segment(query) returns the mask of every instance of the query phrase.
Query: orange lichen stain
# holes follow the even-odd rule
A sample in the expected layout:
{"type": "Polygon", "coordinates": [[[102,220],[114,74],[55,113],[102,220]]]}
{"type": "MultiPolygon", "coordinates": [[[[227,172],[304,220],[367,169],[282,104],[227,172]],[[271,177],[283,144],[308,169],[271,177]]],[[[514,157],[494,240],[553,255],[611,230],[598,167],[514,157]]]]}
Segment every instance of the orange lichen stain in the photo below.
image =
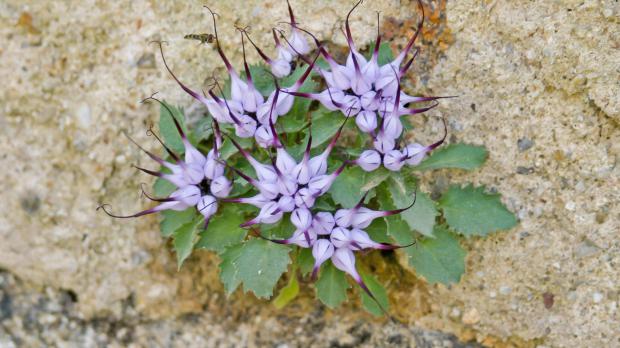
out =
{"type": "Polygon", "coordinates": [[[22,12],[20,15],[16,24],[16,26],[25,30],[30,34],[34,35],[38,35],[42,33],[33,25],[33,19],[32,15],[27,12],[22,12]]]}

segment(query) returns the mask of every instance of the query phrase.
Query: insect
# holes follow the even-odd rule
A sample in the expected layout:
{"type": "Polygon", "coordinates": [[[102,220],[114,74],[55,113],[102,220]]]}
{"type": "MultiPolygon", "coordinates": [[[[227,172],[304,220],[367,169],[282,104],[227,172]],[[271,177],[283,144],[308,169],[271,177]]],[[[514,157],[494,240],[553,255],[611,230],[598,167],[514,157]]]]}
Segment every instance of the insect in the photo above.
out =
{"type": "Polygon", "coordinates": [[[188,34],[184,36],[184,39],[196,40],[200,41],[201,44],[210,43],[214,42],[215,38],[216,37],[212,34],[208,33],[203,33],[199,34],[188,34]]]}

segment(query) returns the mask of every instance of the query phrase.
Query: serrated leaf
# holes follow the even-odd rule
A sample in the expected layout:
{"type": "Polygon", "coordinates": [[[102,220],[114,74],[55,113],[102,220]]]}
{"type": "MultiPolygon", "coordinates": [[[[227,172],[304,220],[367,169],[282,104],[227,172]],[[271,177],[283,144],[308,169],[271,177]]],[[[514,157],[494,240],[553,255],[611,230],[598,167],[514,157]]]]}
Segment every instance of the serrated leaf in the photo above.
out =
{"type": "Polygon", "coordinates": [[[274,306],[278,309],[280,309],[284,307],[294,299],[296,298],[299,293],[299,285],[296,272],[295,271],[295,266],[291,271],[291,276],[287,285],[281,289],[278,295],[273,302],[274,306]]]}
{"type": "Polygon", "coordinates": [[[312,271],[315,261],[312,255],[312,248],[300,248],[299,252],[296,259],[296,263],[298,266],[302,275],[308,274],[312,271]]]}
{"type": "Polygon", "coordinates": [[[387,292],[385,288],[377,281],[375,277],[369,274],[361,273],[361,276],[364,282],[377,301],[373,300],[366,292],[361,289],[359,291],[363,307],[367,311],[372,314],[376,316],[381,316],[385,314],[381,309],[377,302],[381,305],[386,312],[389,310],[389,302],[387,292]]]}
{"type": "Polygon", "coordinates": [[[243,251],[243,244],[237,244],[226,249],[225,252],[220,255],[221,261],[219,266],[220,270],[220,278],[224,286],[225,290],[229,295],[237,289],[241,282],[237,265],[237,260],[243,251]]]}
{"type": "Polygon", "coordinates": [[[361,192],[361,188],[365,182],[365,173],[360,167],[354,166],[356,167],[346,167],[336,179],[330,188],[329,192],[331,195],[334,202],[341,205],[342,207],[349,208],[353,207],[361,198],[364,192],[361,192]]]}
{"type": "Polygon", "coordinates": [[[184,132],[187,134],[187,129],[185,125],[185,117],[182,109],[173,106],[163,101],[164,104],[168,106],[172,112],[172,116],[164,106],[160,106],[160,110],[159,129],[164,142],[170,149],[180,154],[184,152],[184,147],[181,136],[180,136],[172,118],[173,116],[179,123],[184,132]]]}
{"type": "Polygon", "coordinates": [[[183,263],[191,253],[197,240],[197,236],[203,220],[201,216],[197,216],[194,220],[184,224],[176,230],[173,236],[173,244],[177,259],[178,270],[180,269],[183,263]]]}
{"type": "Polygon", "coordinates": [[[285,271],[290,262],[289,253],[291,249],[289,247],[264,240],[256,238],[243,243],[241,253],[236,260],[234,265],[238,271],[237,275],[242,282],[245,292],[252,291],[258,298],[268,298],[272,296],[274,286],[285,271]]]}
{"type": "Polygon", "coordinates": [[[209,223],[208,229],[201,234],[199,240],[196,244],[195,248],[204,248],[215,251],[222,254],[226,247],[239,242],[243,240],[247,234],[247,230],[238,226],[244,222],[243,214],[233,205],[225,204],[220,210],[218,214],[212,217],[209,223]]]}
{"type": "Polygon", "coordinates": [[[420,164],[414,167],[415,170],[426,170],[448,168],[452,168],[468,170],[472,170],[481,166],[486,160],[488,153],[484,146],[478,146],[460,143],[458,144],[452,144],[434,151],[431,155],[420,164]]]}
{"type": "MultiPolygon", "coordinates": [[[[414,234],[408,224],[402,219],[400,215],[393,215],[384,218],[387,229],[387,234],[393,238],[400,245],[406,245],[412,243],[415,238],[414,234]]],[[[377,199],[379,206],[382,210],[391,210],[396,208],[388,188],[388,183],[384,182],[377,188],[377,199]]]]}
{"type": "Polygon", "coordinates": [[[435,204],[425,193],[419,190],[415,191],[416,184],[414,177],[401,173],[394,173],[387,182],[393,205],[398,209],[406,207],[411,204],[415,196],[415,204],[410,208],[399,214],[404,221],[406,221],[410,228],[427,236],[431,236],[435,223],[435,219],[438,214],[435,204]]]}
{"type": "Polygon", "coordinates": [[[465,258],[466,252],[461,246],[457,237],[443,226],[437,225],[434,230],[434,234],[435,238],[425,238],[412,247],[406,248],[406,252],[409,258],[409,263],[416,271],[416,273],[424,277],[429,283],[439,283],[448,284],[458,282],[465,269],[465,258]]]}
{"type": "Polygon", "coordinates": [[[193,207],[188,208],[188,209],[181,211],[166,210],[161,212],[162,219],[160,222],[160,229],[162,237],[169,237],[173,235],[177,229],[183,225],[190,222],[197,217],[196,209],[193,207]]]}
{"type": "Polygon", "coordinates": [[[330,308],[334,308],[338,306],[347,299],[346,290],[350,287],[343,272],[334,267],[330,261],[323,263],[317,282],[315,286],[318,299],[330,308]]]}
{"type": "Polygon", "coordinates": [[[516,225],[517,221],[513,213],[511,212],[501,203],[499,194],[486,194],[483,187],[474,187],[470,184],[464,187],[454,185],[443,195],[439,201],[439,207],[443,210],[443,214],[449,226],[457,232],[469,237],[474,235],[483,236],[495,231],[510,229],[516,225]]]}

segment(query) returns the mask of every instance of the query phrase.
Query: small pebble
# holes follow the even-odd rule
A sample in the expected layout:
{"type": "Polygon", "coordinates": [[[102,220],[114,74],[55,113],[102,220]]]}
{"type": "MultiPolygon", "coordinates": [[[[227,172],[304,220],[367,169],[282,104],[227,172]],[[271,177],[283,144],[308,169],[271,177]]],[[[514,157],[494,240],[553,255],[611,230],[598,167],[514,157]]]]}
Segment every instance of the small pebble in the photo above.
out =
{"type": "Polygon", "coordinates": [[[601,302],[603,298],[603,294],[599,292],[595,292],[592,297],[594,302],[596,303],[600,303],[601,302]]]}
{"type": "Polygon", "coordinates": [[[518,148],[521,152],[525,151],[531,148],[534,144],[535,143],[531,140],[527,138],[520,138],[517,142],[518,148]]]}

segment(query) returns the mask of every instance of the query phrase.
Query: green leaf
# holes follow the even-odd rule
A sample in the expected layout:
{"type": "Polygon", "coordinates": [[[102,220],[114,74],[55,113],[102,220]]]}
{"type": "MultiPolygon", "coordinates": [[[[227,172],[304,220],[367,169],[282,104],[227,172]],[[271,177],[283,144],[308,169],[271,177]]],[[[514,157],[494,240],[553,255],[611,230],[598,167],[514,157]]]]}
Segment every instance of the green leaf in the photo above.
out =
{"type": "Polygon", "coordinates": [[[375,219],[368,227],[364,229],[369,235],[372,240],[376,242],[385,243],[392,243],[388,235],[388,228],[385,219],[375,219]]]}
{"type": "Polygon", "coordinates": [[[298,265],[302,275],[306,275],[312,271],[315,261],[312,255],[312,248],[300,248],[296,261],[297,265],[298,265]]]}
{"type": "Polygon", "coordinates": [[[238,259],[243,251],[244,244],[237,244],[226,249],[225,252],[220,255],[221,259],[221,262],[219,266],[220,270],[220,278],[228,295],[235,291],[238,286],[240,285],[241,281],[238,268],[236,265],[238,259]]]}
{"type": "Polygon", "coordinates": [[[276,223],[272,224],[260,224],[261,234],[266,237],[273,239],[285,239],[291,237],[296,229],[296,227],[291,223],[290,219],[290,215],[286,214],[281,220],[276,223]]]}
{"type": "Polygon", "coordinates": [[[166,210],[161,212],[162,219],[160,222],[160,230],[163,237],[170,237],[183,225],[190,222],[197,217],[196,210],[192,207],[185,210],[181,211],[166,210]]]}
{"type": "MultiPolygon", "coordinates": [[[[401,218],[401,215],[393,215],[384,218],[387,229],[387,234],[393,238],[400,245],[405,245],[414,242],[415,236],[408,224],[401,218]]],[[[388,182],[384,182],[377,188],[377,200],[381,209],[384,210],[391,210],[396,208],[393,202],[392,197],[388,188],[388,182]]]]}
{"type": "Polygon", "coordinates": [[[347,297],[346,290],[350,287],[343,272],[335,268],[330,261],[324,263],[321,268],[322,268],[315,286],[316,287],[317,297],[326,305],[331,308],[334,308],[340,305],[347,297]]]}
{"type": "Polygon", "coordinates": [[[378,62],[379,66],[382,66],[389,63],[394,60],[394,58],[391,47],[390,47],[389,43],[384,42],[380,45],[379,49],[378,62]]]}
{"type": "MultiPolygon", "coordinates": [[[[379,66],[382,66],[391,62],[394,58],[391,48],[389,44],[385,42],[384,42],[379,46],[378,59],[377,61],[379,66]]],[[[368,57],[369,61],[371,59],[373,51],[374,51],[375,44],[373,43],[370,47],[370,53],[368,57]]]]}
{"type": "Polygon", "coordinates": [[[336,179],[330,188],[329,192],[331,195],[334,202],[341,205],[342,207],[349,208],[353,207],[360,199],[364,193],[361,189],[365,182],[365,178],[366,172],[357,166],[353,167],[346,167],[336,179]]]}
{"type": "Polygon", "coordinates": [[[517,221],[513,213],[511,212],[501,203],[499,194],[488,194],[484,193],[485,187],[474,187],[470,184],[464,187],[454,185],[443,195],[439,201],[439,206],[443,211],[444,216],[449,226],[459,233],[468,237],[473,235],[484,236],[494,231],[510,229],[516,225],[517,221]]]}
{"type": "Polygon", "coordinates": [[[287,285],[281,289],[278,295],[273,302],[274,306],[278,309],[280,309],[284,307],[294,299],[296,298],[299,293],[299,285],[297,277],[294,266],[290,273],[291,276],[287,285]]]}
{"type": "Polygon", "coordinates": [[[416,196],[416,200],[414,206],[406,210],[399,214],[403,220],[407,222],[410,228],[419,232],[427,236],[431,236],[435,222],[435,218],[438,214],[435,204],[423,191],[415,191],[416,185],[414,177],[404,172],[400,172],[392,175],[387,182],[393,206],[398,209],[406,207],[410,205],[416,196]]]}
{"type": "Polygon", "coordinates": [[[187,129],[185,125],[185,118],[182,109],[173,106],[164,101],[163,104],[167,105],[172,112],[172,116],[163,105],[160,108],[159,129],[164,142],[170,149],[180,154],[184,152],[184,147],[181,136],[180,136],[172,118],[173,117],[178,121],[186,135],[187,133],[187,129]]]}
{"type": "Polygon", "coordinates": [[[241,254],[232,265],[238,270],[237,274],[243,284],[245,292],[252,291],[258,298],[268,298],[272,296],[274,286],[285,271],[290,262],[289,253],[291,249],[286,246],[274,243],[261,239],[255,238],[243,243],[241,254]]]}
{"type": "Polygon", "coordinates": [[[458,144],[452,144],[434,151],[431,156],[426,159],[419,165],[413,168],[416,170],[424,170],[448,168],[454,168],[468,170],[472,170],[481,166],[485,161],[488,155],[488,153],[484,146],[478,146],[460,143],[458,144]]]}
{"type": "Polygon", "coordinates": [[[367,192],[374,188],[378,186],[383,182],[391,176],[391,172],[383,167],[381,167],[371,172],[366,172],[364,176],[364,184],[361,188],[361,192],[367,192]]]}
{"type": "Polygon", "coordinates": [[[376,316],[381,316],[385,314],[381,309],[377,302],[381,305],[386,312],[389,310],[389,302],[386,289],[372,275],[368,274],[360,273],[361,276],[364,282],[377,301],[373,299],[364,291],[360,288],[360,295],[363,307],[367,311],[372,314],[376,316]]]}
{"type": "Polygon", "coordinates": [[[461,276],[465,271],[465,258],[466,252],[461,246],[457,237],[446,228],[438,225],[434,230],[434,234],[435,238],[425,238],[412,247],[406,249],[410,265],[415,268],[417,274],[422,275],[429,283],[440,283],[447,284],[459,282],[461,276]]]}
{"type": "MultiPolygon", "coordinates": [[[[225,138],[222,143],[222,147],[220,150],[221,158],[226,160],[233,155],[238,153],[238,150],[228,138],[225,138]]],[[[234,135],[229,135],[234,138],[242,148],[247,149],[252,148],[255,144],[253,138],[239,138],[234,135]]]]}
{"type": "Polygon", "coordinates": [[[340,111],[330,111],[321,107],[317,112],[313,113],[312,118],[312,148],[315,148],[332,139],[344,121],[344,117],[340,111]]]}
{"type": "Polygon", "coordinates": [[[201,234],[200,238],[195,247],[198,248],[205,248],[220,253],[224,251],[226,247],[239,242],[243,240],[247,234],[247,230],[239,227],[244,221],[243,214],[239,212],[236,206],[228,204],[224,204],[219,213],[211,218],[208,229],[201,234]]]}
{"type": "Polygon", "coordinates": [[[153,184],[154,195],[158,197],[167,197],[178,188],[173,184],[166,180],[162,178],[157,178],[155,181],[154,186],[153,184]]]}
{"type": "Polygon", "coordinates": [[[266,65],[262,63],[251,65],[250,64],[249,68],[252,78],[253,83],[256,89],[264,96],[268,96],[275,88],[273,77],[270,72],[270,68],[266,65]]]}
{"type": "Polygon", "coordinates": [[[197,236],[199,231],[199,227],[203,221],[202,216],[198,216],[193,220],[184,224],[177,229],[174,234],[173,246],[176,253],[177,259],[178,269],[180,269],[183,263],[191,253],[193,249],[196,242],[197,236]]]}

